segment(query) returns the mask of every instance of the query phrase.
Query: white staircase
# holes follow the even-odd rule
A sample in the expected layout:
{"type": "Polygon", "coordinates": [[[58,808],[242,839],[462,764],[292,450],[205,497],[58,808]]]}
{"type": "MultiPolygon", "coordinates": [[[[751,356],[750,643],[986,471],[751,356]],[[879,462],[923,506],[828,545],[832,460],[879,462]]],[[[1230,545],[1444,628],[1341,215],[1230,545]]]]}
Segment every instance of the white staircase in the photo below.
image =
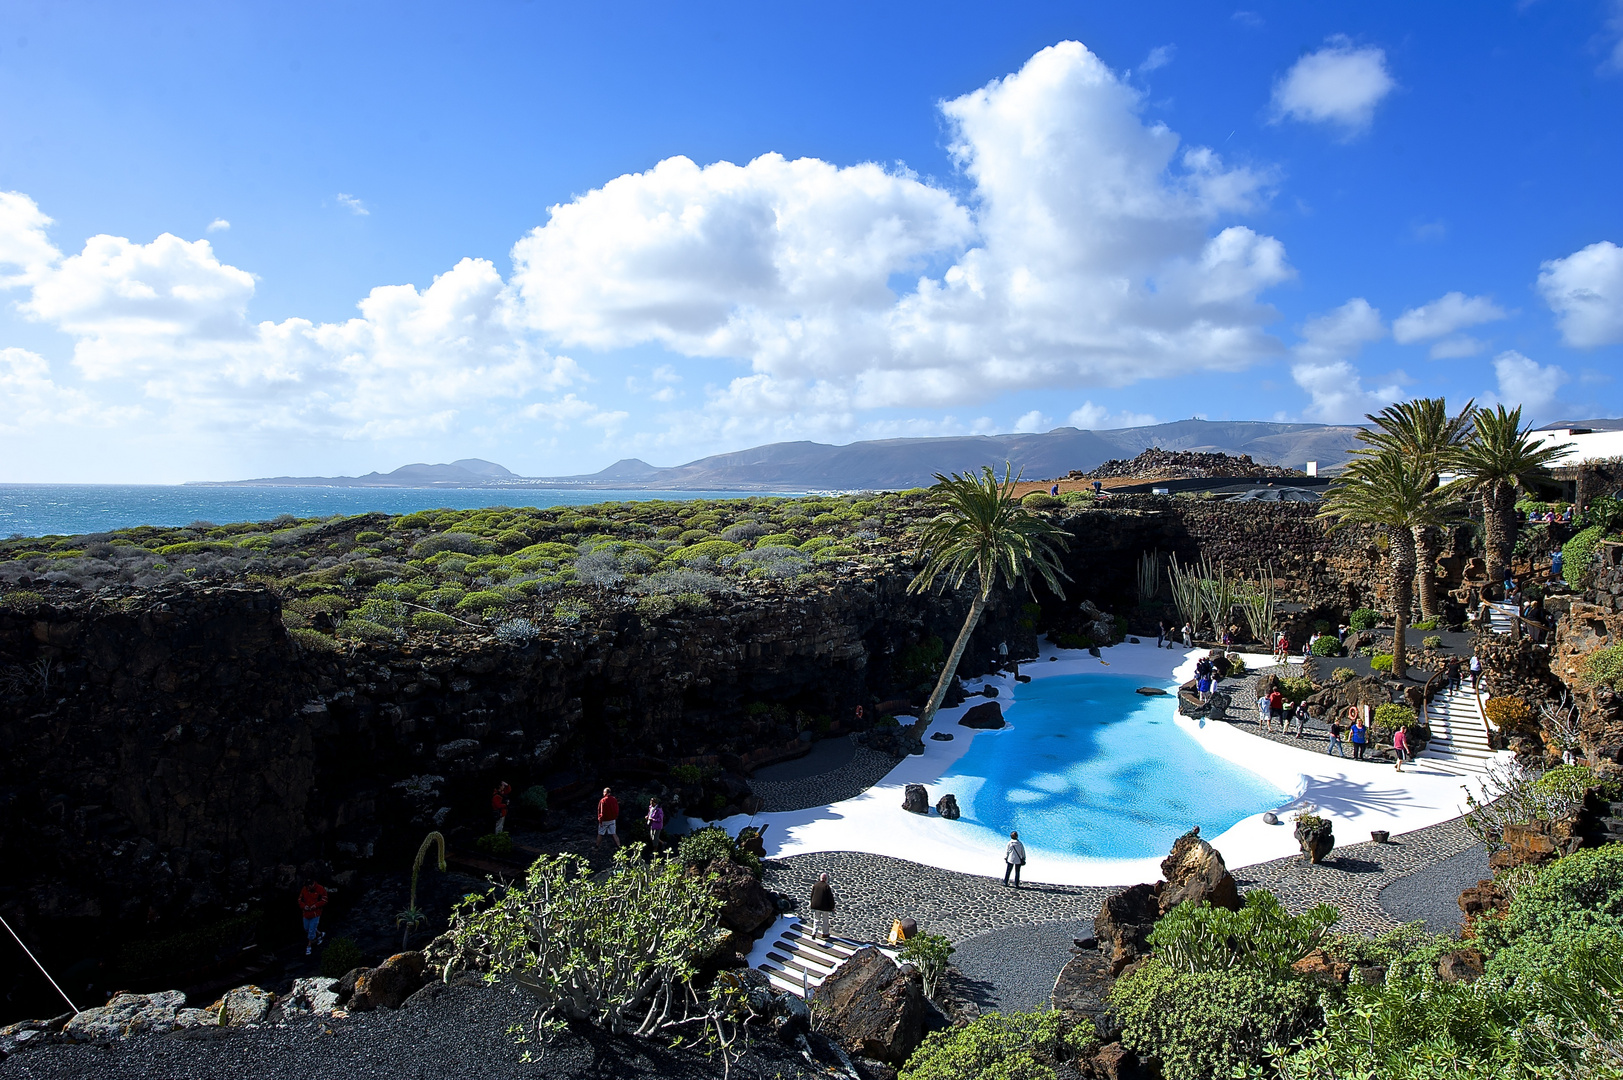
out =
{"type": "Polygon", "coordinates": [[[776,988],[799,997],[804,996],[821,984],[835,968],[864,946],[858,943],[836,937],[826,942],[814,937],[810,926],[796,921],[784,927],[769,947],[765,959],[756,966],[765,973],[776,988]]]}
{"type": "Polygon", "coordinates": [[[1491,602],[1486,602],[1489,612],[1490,629],[1494,633],[1508,636],[1514,634],[1519,610],[1516,605],[1491,602]]]}
{"type": "Polygon", "coordinates": [[[1432,738],[1426,750],[1417,755],[1416,763],[1461,775],[1484,775],[1495,754],[1489,742],[1487,729],[1476,693],[1467,683],[1457,690],[1440,692],[1426,707],[1432,738]]]}

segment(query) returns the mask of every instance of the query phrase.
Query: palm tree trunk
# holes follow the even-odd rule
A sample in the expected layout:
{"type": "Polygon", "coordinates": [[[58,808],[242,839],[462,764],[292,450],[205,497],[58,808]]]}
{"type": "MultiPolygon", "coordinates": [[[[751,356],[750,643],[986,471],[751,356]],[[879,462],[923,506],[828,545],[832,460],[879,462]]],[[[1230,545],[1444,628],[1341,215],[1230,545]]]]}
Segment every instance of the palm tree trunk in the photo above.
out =
{"type": "Polygon", "coordinates": [[[986,606],[987,598],[977,589],[966,619],[949,655],[935,687],[919,719],[913,726],[914,733],[922,737],[945,697],[972,634],[986,606]]]}
{"type": "Polygon", "coordinates": [[[1410,619],[1415,573],[1415,557],[1413,532],[1407,528],[1395,528],[1388,531],[1389,548],[1391,555],[1392,594],[1394,629],[1392,674],[1396,678],[1402,678],[1406,671],[1406,633],[1410,619]]]}
{"type": "Polygon", "coordinates": [[[1439,545],[1439,538],[1436,528],[1428,526],[1417,526],[1412,530],[1416,556],[1416,583],[1421,615],[1424,620],[1437,616],[1437,584],[1436,568],[1439,545]]]}
{"type": "Polygon", "coordinates": [[[1489,585],[1497,586],[1505,580],[1513,547],[1510,518],[1514,511],[1514,487],[1500,480],[1484,493],[1485,535],[1485,548],[1489,585]]]}

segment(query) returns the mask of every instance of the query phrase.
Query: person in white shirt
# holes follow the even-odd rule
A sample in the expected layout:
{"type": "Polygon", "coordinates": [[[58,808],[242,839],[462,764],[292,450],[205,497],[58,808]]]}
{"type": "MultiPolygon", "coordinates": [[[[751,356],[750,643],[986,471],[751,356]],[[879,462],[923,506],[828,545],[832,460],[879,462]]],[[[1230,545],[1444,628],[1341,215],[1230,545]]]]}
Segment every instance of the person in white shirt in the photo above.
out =
{"type": "Polygon", "coordinates": [[[1011,871],[1013,875],[1013,884],[1015,888],[1019,889],[1021,868],[1027,861],[1026,851],[1016,831],[1011,833],[1010,839],[1005,850],[1005,865],[1004,884],[1008,885],[1011,871]]]}

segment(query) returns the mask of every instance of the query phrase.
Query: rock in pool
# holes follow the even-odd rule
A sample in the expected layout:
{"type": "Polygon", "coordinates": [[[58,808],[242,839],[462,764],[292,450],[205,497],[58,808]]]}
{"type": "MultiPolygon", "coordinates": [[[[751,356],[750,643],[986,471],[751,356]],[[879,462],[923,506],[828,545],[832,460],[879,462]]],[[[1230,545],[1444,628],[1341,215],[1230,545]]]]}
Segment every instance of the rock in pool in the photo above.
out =
{"type": "Polygon", "coordinates": [[[1136,690],[1137,694],[1148,696],[1167,696],[1167,691],[1161,688],[1151,687],[1141,687],[1136,690]]]}
{"type": "Polygon", "coordinates": [[[1005,726],[1000,706],[995,702],[987,702],[967,710],[958,722],[962,726],[983,729],[999,729],[1005,726]]]}

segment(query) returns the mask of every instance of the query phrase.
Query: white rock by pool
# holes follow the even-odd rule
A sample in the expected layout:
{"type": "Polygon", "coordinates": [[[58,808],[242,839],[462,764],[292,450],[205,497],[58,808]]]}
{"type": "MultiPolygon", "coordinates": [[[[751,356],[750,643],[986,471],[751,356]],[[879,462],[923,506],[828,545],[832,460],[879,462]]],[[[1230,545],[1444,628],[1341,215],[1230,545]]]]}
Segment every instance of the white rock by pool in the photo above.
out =
{"type": "MultiPolygon", "coordinates": [[[[1143,697],[1133,692],[1141,685],[1172,687],[1191,676],[1199,652],[1162,650],[1143,644],[1116,646],[1095,659],[1082,650],[1051,650],[1021,668],[1033,681],[1022,685],[1003,675],[967,685],[995,685],[1009,728],[977,732],[956,722],[979,698],[938,715],[930,729],[954,734],[951,742],[925,741],[925,754],[908,757],[866,793],[825,807],[760,815],[769,858],[822,851],[860,851],[964,872],[1001,877],[1003,848],[1010,830],[1018,829],[1029,851],[1025,881],[1078,885],[1114,885],[1154,879],[1172,839],[1196,823],[1234,868],[1298,853],[1288,815],[1307,805],[1333,821],[1339,844],[1367,841],[1375,828],[1397,835],[1457,817],[1465,808],[1461,777],[1420,766],[1397,774],[1389,765],[1348,761],[1260,738],[1223,723],[1179,717],[1174,697],[1143,697]],[[901,810],[903,787],[910,783],[925,784],[932,804],[947,791],[957,796],[964,815],[956,822],[901,810]],[[1272,809],[1285,823],[1268,826],[1261,816],[1272,809]]],[[[752,819],[739,816],[721,823],[734,832],[752,819]]],[[[1253,667],[1269,658],[1247,657],[1253,667]]]]}

